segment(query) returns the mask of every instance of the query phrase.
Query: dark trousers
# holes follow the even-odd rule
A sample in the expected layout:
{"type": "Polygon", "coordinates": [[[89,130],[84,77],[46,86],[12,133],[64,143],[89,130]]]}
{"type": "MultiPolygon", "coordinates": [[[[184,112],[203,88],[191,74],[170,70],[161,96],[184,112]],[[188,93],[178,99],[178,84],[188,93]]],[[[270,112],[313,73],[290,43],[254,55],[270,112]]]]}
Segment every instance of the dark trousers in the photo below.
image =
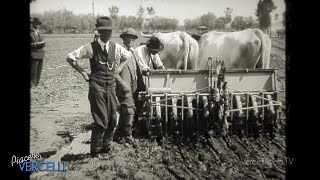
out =
{"type": "Polygon", "coordinates": [[[127,137],[132,135],[132,129],[134,118],[135,112],[135,108],[125,107],[127,108],[121,108],[120,110],[120,114],[119,121],[116,133],[118,137],[127,137]]]}
{"type": "Polygon", "coordinates": [[[124,93],[121,91],[121,87],[117,85],[117,96],[121,104],[120,113],[119,123],[117,128],[117,132],[116,133],[117,137],[122,137],[131,136],[132,134],[132,127],[134,119],[135,111],[136,110],[133,91],[137,90],[136,89],[136,81],[133,80],[132,73],[134,71],[133,66],[129,66],[129,63],[132,63],[129,58],[127,65],[125,66],[124,67],[120,73],[120,75],[125,82],[126,84],[130,86],[130,92],[124,93]]]}
{"type": "Polygon", "coordinates": [[[113,139],[114,130],[117,122],[117,115],[116,115],[118,104],[115,90],[115,86],[110,87],[104,83],[98,82],[91,80],[89,83],[89,96],[88,96],[90,103],[91,113],[94,119],[95,127],[92,131],[91,142],[91,153],[98,153],[105,150],[109,151],[111,143],[113,139]]]}
{"type": "Polygon", "coordinates": [[[120,112],[119,122],[117,127],[116,136],[118,137],[122,137],[131,136],[132,134],[132,127],[134,118],[135,110],[136,110],[134,100],[131,91],[127,93],[121,93],[118,86],[117,87],[117,96],[120,102],[120,107],[119,114],[120,112]]]}
{"type": "Polygon", "coordinates": [[[40,80],[41,72],[43,65],[43,59],[37,59],[31,58],[31,86],[35,86],[37,87],[38,85],[40,80]]]}

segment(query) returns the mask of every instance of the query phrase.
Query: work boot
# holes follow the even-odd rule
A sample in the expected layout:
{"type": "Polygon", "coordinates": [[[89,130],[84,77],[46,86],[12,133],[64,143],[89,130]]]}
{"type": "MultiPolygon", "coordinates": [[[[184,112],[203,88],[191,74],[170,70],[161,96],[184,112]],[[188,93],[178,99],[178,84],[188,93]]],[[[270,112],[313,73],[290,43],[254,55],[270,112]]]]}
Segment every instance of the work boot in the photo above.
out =
{"type": "Polygon", "coordinates": [[[93,158],[97,158],[101,160],[106,160],[110,159],[111,151],[110,150],[107,152],[95,153],[91,153],[91,157],[93,158]]]}
{"type": "Polygon", "coordinates": [[[85,131],[93,130],[96,126],[94,122],[86,125],[85,126],[85,131]]]}
{"type": "Polygon", "coordinates": [[[127,136],[122,138],[117,142],[120,144],[127,144],[131,145],[135,148],[138,146],[136,140],[131,136],[127,136]]]}
{"type": "Polygon", "coordinates": [[[92,158],[96,158],[94,157],[101,159],[109,159],[109,157],[112,152],[113,148],[109,146],[107,147],[105,147],[101,149],[98,151],[92,152],[90,153],[92,158]]]}
{"type": "Polygon", "coordinates": [[[135,143],[135,139],[131,136],[126,136],[128,137],[124,137],[124,139],[127,144],[134,145],[135,143]]]}
{"type": "Polygon", "coordinates": [[[105,147],[100,150],[100,153],[108,153],[113,149],[109,146],[107,147],[105,147]]]}

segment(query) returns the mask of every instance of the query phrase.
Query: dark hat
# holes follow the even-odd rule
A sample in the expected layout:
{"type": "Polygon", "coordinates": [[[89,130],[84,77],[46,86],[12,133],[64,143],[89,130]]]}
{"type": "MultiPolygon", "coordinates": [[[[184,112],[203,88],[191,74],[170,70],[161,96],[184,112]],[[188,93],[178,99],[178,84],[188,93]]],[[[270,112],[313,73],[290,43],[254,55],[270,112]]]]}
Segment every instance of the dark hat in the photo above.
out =
{"type": "Polygon", "coordinates": [[[112,30],[114,29],[113,24],[113,22],[111,18],[107,16],[104,16],[99,18],[95,21],[97,22],[95,25],[97,30],[112,30]]]}
{"type": "Polygon", "coordinates": [[[35,17],[33,19],[31,16],[30,21],[30,23],[38,24],[42,24],[39,19],[35,17]]]}
{"type": "Polygon", "coordinates": [[[160,51],[164,49],[164,46],[157,37],[151,37],[150,40],[147,41],[146,46],[147,46],[149,50],[154,51],[160,51]]]}
{"type": "Polygon", "coordinates": [[[128,27],[129,28],[125,28],[123,32],[120,36],[120,38],[122,38],[126,36],[133,36],[136,40],[138,37],[136,34],[136,32],[134,28],[128,27]]]}

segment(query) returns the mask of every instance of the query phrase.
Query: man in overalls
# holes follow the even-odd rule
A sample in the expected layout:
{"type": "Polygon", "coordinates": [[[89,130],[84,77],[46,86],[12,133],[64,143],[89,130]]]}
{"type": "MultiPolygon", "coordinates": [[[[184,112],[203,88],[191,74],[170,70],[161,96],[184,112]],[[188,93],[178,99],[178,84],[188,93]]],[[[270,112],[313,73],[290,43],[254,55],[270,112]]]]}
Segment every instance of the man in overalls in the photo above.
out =
{"type": "Polygon", "coordinates": [[[119,90],[123,93],[131,93],[130,88],[122,79],[119,75],[119,73],[125,64],[129,55],[127,50],[120,45],[108,39],[111,37],[113,26],[112,18],[105,16],[97,19],[96,28],[100,35],[99,40],[83,45],[67,55],[67,62],[82,75],[87,82],[89,82],[89,93],[88,97],[90,102],[91,111],[94,121],[94,126],[92,130],[91,143],[90,151],[92,156],[100,156],[100,153],[108,153],[111,149],[111,143],[113,139],[114,130],[117,123],[117,117],[116,113],[118,109],[118,101],[116,95],[116,84],[120,87],[119,90]],[[89,74],[77,64],[77,60],[82,59],[83,58],[89,58],[90,62],[91,74],[89,74]]]}

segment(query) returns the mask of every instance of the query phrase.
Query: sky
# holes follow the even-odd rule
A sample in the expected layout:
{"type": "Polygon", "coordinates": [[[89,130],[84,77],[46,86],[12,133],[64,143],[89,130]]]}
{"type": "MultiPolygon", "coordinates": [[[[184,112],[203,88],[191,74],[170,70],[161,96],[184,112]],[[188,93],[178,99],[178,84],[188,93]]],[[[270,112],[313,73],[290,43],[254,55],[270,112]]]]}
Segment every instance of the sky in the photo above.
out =
{"type": "MultiPolygon", "coordinates": [[[[223,16],[226,7],[230,7],[233,9],[232,16],[243,16],[245,17],[252,16],[256,19],[255,12],[259,0],[35,0],[37,1],[30,4],[30,14],[40,14],[46,11],[63,9],[64,8],[71,11],[76,15],[93,13],[93,8],[92,4],[94,1],[94,11],[95,15],[109,15],[108,7],[115,5],[119,7],[119,15],[129,15],[136,16],[137,10],[140,5],[145,8],[152,6],[155,10],[155,15],[165,17],[178,19],[182,26],[184,19],[192,19],[200,16],[205,13],[212,12],[217,16],[223,16]]],[[[279,20],[282,20],[282,14],[286,9],[284,0],[273,0],[277,8],[271,13],[271,17],[274,18],[274,14],[279,13],[279,20]]]]}

